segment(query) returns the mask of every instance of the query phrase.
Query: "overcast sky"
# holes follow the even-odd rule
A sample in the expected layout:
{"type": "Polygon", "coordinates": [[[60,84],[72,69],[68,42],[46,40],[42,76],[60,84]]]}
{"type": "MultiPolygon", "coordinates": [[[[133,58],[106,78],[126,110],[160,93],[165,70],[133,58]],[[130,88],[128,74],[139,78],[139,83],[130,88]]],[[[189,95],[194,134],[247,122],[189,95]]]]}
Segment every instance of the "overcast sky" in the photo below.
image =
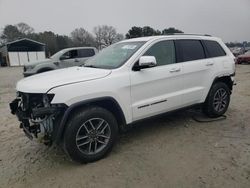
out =
{"type": "Polygon", "coordinates": [[[157,29],[161,30],[167,27],[175,27],[187,33],[200,33],[209,34],[220,37],[226,42],[233,41],[239,41],[241,42],[245,40],[250,41],[250,0],[150,0],[61,0],[0,0],[0,28],[2,28],[7,24],[15,24],[21,22],[25,22],[34,28],[36,32],[50,30],[59,34],[64,34],[69,35],[72,30],[79,27],[83,27],[92,33],[94,26],[106,24],[113,26],[121,33],[125,34],[132,26],[143,26],[147,25],[157,29]]]}

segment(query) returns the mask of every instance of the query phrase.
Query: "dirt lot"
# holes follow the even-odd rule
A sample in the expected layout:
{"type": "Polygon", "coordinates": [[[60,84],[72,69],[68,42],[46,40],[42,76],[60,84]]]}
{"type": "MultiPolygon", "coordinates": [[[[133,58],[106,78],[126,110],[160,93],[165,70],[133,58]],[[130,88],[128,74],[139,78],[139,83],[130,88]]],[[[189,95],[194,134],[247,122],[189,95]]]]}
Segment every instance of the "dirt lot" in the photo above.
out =
{"type": "Polygon", "coordinates": [[[189,111],[179,112],[145,121],[137,125],[125,134],[121,135],[116,146],[108,157],[95,163],[80,165],[70,161],[60,149],[54,147],[48,148],[41,144],[28,140],[20,129],[16,118],[10,114],[8,104],[15,96],[15,82],[22,78],[21,68],[0,68],[0,187],[122,187],[233,187],[250,188],[250,66],[246,65],[237,66],[237,83],[231,99],[231,104],[225,120],[207,123],[198,123],[192,119],[193,113],[189,111]]]}

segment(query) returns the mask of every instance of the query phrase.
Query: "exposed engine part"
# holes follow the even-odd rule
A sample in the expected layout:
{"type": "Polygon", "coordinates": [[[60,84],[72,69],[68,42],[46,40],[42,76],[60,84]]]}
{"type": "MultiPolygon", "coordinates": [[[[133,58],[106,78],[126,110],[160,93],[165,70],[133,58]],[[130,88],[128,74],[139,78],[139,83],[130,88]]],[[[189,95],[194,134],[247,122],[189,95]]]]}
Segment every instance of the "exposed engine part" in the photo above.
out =
{"type": "Polygon", "coordinates": [[[60,113],[62,111],[63,107],[59,105],[51,105],[50,103],[52,100],[54,95],[40,94],[31,94],[18,92],[17,96],[17,100],[16,98],[10,105],[12,113],[17,115],[20,122],[21,122],[20,126],[24,131],[27,136],[31,139],[36,138],[41,142],[45,143],[46,145],[50,145],[52,142],[53,133],[55,120],[60,113]]]}
{"type": "Polygon", "coordinates": [[[46,144],[50,144],[53,131],[53,116],[48,116],[38,123],[36,124],[39,125],[39,134],[36,135],[39,141],[44,143],[46,144]]]}

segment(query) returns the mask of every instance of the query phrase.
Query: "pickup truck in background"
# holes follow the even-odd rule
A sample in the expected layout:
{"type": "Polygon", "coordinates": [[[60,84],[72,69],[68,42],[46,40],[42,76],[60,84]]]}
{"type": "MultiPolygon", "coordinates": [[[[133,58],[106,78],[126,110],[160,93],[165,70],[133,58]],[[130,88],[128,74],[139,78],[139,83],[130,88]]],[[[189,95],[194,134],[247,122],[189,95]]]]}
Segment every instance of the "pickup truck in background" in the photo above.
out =
{"type": "Polygon", "coordinates": [[[93,56],[97,53],[97,49],[93,47],[76,47],[72,48],[67,48],[60,51],[56,53],[52,56],[49,58],[42,61],[38,61],[25,64],[23,73],[24,77],[30,76],[39,73],[45,72],[62,68],[63,68],[82,65],[88,58],[93,56]]]}

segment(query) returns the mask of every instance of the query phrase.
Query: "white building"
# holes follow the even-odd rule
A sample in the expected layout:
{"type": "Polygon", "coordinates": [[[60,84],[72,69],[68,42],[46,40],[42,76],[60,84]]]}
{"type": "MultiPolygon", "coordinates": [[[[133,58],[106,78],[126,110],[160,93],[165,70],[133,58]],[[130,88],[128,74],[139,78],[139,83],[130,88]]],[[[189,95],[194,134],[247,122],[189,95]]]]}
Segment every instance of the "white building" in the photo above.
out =
{"type": "Polygon", "coordinates": [[[25,38],[7,43],[2,47],[0,49],[0,61],[2,65],[13,66],[21,66],[29,62],[45,59],[45,44],[29,39],[25,38]]]}

